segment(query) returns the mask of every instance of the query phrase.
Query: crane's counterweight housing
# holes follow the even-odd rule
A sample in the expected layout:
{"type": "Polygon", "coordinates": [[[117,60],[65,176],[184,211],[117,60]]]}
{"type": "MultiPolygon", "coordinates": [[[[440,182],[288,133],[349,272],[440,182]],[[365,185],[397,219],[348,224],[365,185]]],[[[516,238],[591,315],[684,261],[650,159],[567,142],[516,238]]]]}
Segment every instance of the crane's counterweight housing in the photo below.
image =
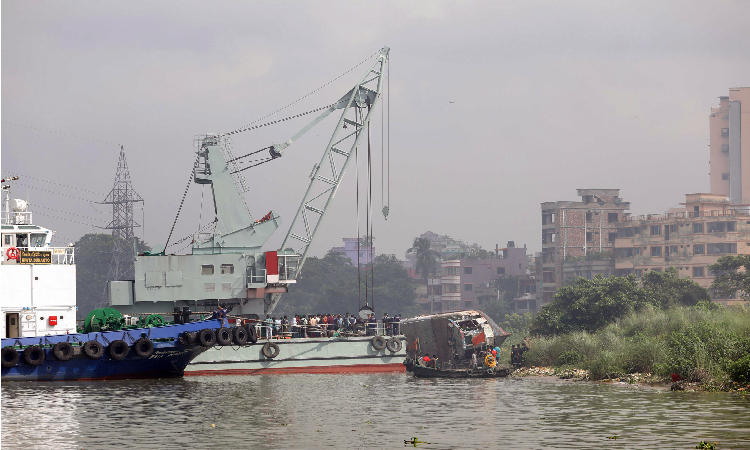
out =
{"type": "Polygon", "coordinates": [[[324,216],[362,137],[366,135],[367,125],[382,91],[382,76],[390,49],[384,47],[368,71],[350,91],[289,140],[269,147],[272,158],[281,157],[286,148],[334,111],[343,110],[319,164],[315,165],[310,176],[310,183],[281,247],[285,249],[296,246],[295,250],[263,251],[263,247],[282,220],[273,210],[258,220],[253,220],[242,195],[243,183],[230,149],[227,135],[207,134],[196,137],[196,160],[193,175],[194,183],[211,186],[216,218],[214,232],[193,234],[191,255],[142,254],[137,256],[135,263],[135,279],[131,281],[110,281],[108,285],[108,303],[122,312],[169,312],[186,307],[208,310],[220,303],[228,304],[234,316],[258,317],[273,311],[281,296],[296,279],[324,216]]]}

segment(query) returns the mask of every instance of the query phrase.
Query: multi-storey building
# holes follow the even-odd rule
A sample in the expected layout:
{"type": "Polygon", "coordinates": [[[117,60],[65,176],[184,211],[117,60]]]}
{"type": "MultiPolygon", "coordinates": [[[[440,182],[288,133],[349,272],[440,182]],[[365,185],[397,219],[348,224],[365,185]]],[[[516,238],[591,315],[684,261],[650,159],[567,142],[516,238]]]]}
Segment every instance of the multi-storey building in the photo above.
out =
{"type": "Polygon", "coordinates": [[[568,272],[583,272],[585,277],[590,271],[592,276],[599,273],[606,275],[609,269],[600,267],[607,265],[597,258],[593,254],[611,251],[614,247],[617,223],[624,219],[631,205],[619,198],[619,189],[578,189],[577,194],[582,201],[568,201],[546,202],[541,204],[542,220],[541,304],[550,302],[556,291],[563,284],[566,274],[564,268],[568,266],[568,272]]]}
{"type": "Polygon", "coordinates": [[[466,259],[446,260],[442,262],[441,291],[441,303],[438,310],[438,305],[433,305],[433,311],[444,311],[475,308],[479,307],[478,298],[489,293],[492,284],[496,277],[504,275],[511,276],[526,276],[526,247],[517,247],[509,245],[497,258],[485,259],[466,259]]]}
{"type": "MultiPolygon", "coordinates": [[[[750,213],[730,207],[730,203],[725,196],[712,194],[686,194],[685,210],[655,215],[629,216],[619,225],[615,242],[615,263],[616,275],[621,276],[632,274],[639,278],[649,271],[662,271],[669,267],[675,267],[681,277],[689,278],[709,290],[714,278],[708,267],[724,255],[750,254],[750,213]]],[[[715,300],[724,305],[741,302],[737,299],[720,299],[715,300]]]]}
{"type": "Polygon", "coordinates": [[[342,253],[351,260],[353,265],[367,265],[374,259],[375,253],[375,248],[372,246],[366,246],[364,238],[343,238],[344,243],[344,247],[332,247],[330,251],[342,253]]]}
{"type": "Polygon", "coordinates": [[[712,193],[727,196],[732,205],[745,204],[750,203],[750,138],[746,136],[743,141],[740,130],[745,129],[745,135],[750,129],[750,87],[729,88],[729,95],[719,97],[719,108],[712,108],[709,117],[710,139],[710,185],[712,193]]]}

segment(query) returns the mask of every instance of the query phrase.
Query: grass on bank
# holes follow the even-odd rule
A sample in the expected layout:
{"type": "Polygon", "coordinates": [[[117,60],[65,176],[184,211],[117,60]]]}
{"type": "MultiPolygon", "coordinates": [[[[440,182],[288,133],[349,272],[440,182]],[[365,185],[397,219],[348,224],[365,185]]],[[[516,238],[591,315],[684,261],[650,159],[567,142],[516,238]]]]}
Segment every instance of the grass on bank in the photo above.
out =
{"type": "Polygon", "coordinates": [[[620,377],[633,373],[649,373],[665,379],[674,373],[679,374],[682,378],[714,386],[719,390],[731,380],[738,383],[750,383],[750,308],[724,308],[708,303],[693,307],[676,307],[664,310],[653,308],[632,314],[593,333],[580,331],[552,337],[535,337],[530,339],[530,350],[524,356],[524,366],[569,366],[588,370],[592,380],[620,377]]]}

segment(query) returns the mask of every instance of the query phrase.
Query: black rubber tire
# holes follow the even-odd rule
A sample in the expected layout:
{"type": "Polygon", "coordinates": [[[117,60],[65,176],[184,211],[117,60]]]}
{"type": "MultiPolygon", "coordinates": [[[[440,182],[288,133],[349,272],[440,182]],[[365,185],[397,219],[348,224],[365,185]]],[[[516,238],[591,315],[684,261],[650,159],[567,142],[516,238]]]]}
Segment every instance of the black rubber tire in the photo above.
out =
{"type": "Polygon", "coordinates": [[[197,342],[197,337],[198,333],[194,332],[184,332],[180,335],[179,340],[183,345],[190,345],[195,344],[196,340],[197,342]]]}
{"type": "Polygon", "coordinates": [[[372,347],[377,351],[383,350],[386,346],[386,339],[382,336],[374,336],[371,341],[372,347]]]}
{"type": "Polygon", "coordinates": [[[110,343],[108,348],[108,352],[110,356],[113,360],[121,360],[127,357],[130,349],[128,345],[125,341],[121,340],[115,340],[110,343]]]}
{"type": "Polygon", "coordinates": [[[389,351],[393,353],[395,353],[399,352],[402,348],[402,343],[400,339],[396,338],[392,338],[387,341],[386,346],[389,351]]]}
{"type": "Polygon", "coordinates": [[[222,327],[217,329],[215,335],[216,333],[216,341],[218,345],[225,346],[231,345],[232,341],[232,331],[228,328],[222,327]]]}
{"type": "Polygon", "coordinates": [[[19,353],[12,347],[6,347],[2,349],[2,357],[1,355],[2,363],[2,368],[12,368],[18,363],[19,359],[19,353]]]}
{"type": "Polygon", "coordinates": [[[198,334],[198,342],[201,346],[209,348],[216,344],[216,334],[213,329],[208,328],[201,330],[198,334]]]}
{"type": "Polygon", "coordinates": [[[270,342],[266,342],[263,347],[262,350],[263,355],[267,358],[272,359],[279,355],[280,350],[279,346],[277,344],[270,342]]]}
{"type": "Polygon", "coordinates": [[[53,346],[52,351],[54,358],[60,361],[68,361],[73,357],[74,353],[74,348],[70,343],[66,342],[59,342],[53,346]]]}
{"type": "Polygon", "coordinates": [[[154,343],[148,338],[144,337],[137,340],[133,345],[133,349],[137,356],[143,358],[147,358],[151,356],[154,352],[154,343]]]}
{"type": "Polygon", "coordinates": [[[33,345],[25,348],[23,357],[25,362],[30,366],[38,366],[42,364],[45,360],[46,354],[45,350],[39,346],[33,345]]]}
{"type": "Polygon", "coordinates": [[[246,327],[248,334],[248,343],[253,344],[257,343],[257,336],[256,329],[254,324],[247,324],[246,327]]]}
{"type": "Polygon", "coordinates": [[[247,345],[248,335],[246,328],[242,327],[235,327],[233,330],[233,340],[235,344],[240,345],[247,345]]]}
{"type": "Polygon", "coordinates": [[[84,354],[90,359],[95,360],[101,358],[104,352],[104,348],[102,344],[95,340],[93,341],[89,341],[84,344],[83,349],[84,354]]]}

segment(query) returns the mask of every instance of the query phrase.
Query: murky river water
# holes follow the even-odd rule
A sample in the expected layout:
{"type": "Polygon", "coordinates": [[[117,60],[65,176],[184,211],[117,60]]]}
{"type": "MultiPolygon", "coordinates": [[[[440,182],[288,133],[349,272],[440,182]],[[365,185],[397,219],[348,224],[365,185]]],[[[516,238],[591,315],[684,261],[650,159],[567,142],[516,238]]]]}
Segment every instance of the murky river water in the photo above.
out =
{"type": "Polygon", "coordinates": [[[197,377],[173,380],[62,383],[2,383],[2,448],[54,449],[249,448],[257,449],[318,448],[405,448],[403,441],[415,437],[430,443],[418,446],[424,449],[469,448],[538,449],[542,448],[691,449],[701,440],[718,442],[720,449],[750,448],[750,398],[727,394],[685,393],[590,383],[560,382],[532,378],[493,380],[419,380],[405,374],[376,374],[368,375],[309,375],[197,377]]]}

